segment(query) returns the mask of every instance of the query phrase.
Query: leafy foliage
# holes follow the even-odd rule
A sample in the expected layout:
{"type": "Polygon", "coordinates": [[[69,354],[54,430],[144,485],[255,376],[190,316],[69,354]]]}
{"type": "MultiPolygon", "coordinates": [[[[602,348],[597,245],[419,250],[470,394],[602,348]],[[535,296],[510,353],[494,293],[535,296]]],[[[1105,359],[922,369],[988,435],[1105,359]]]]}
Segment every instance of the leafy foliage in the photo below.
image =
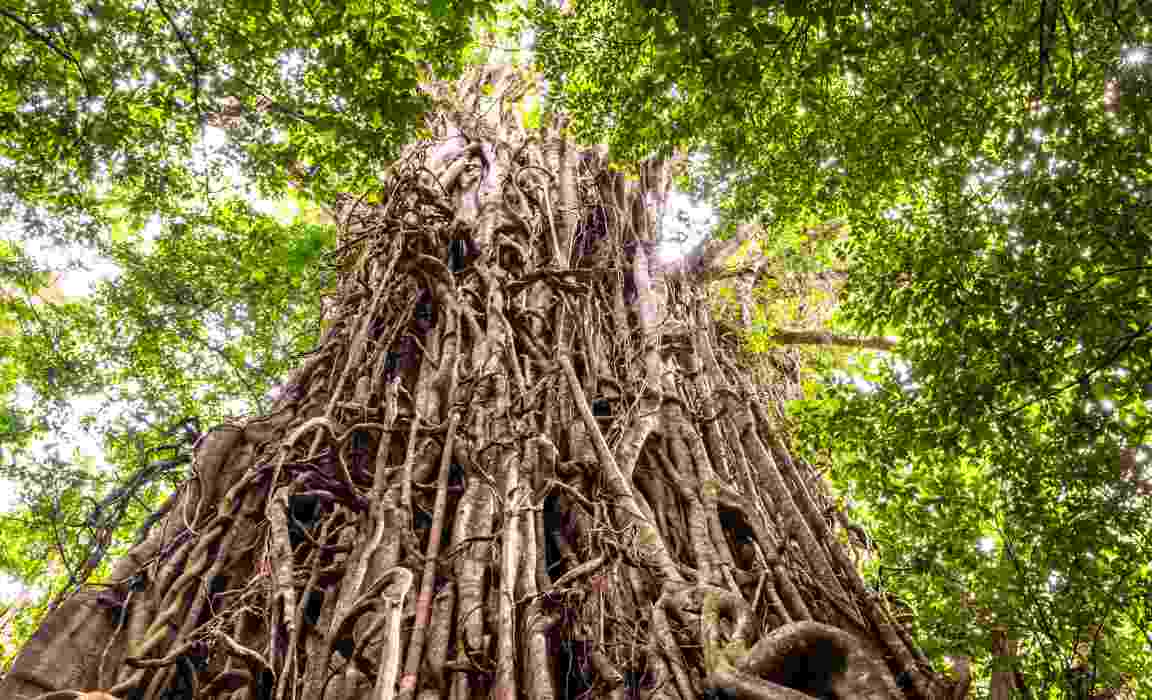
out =
{"type": "Polygon", "coordinates": [[[1149,486],[1150,332],[1148,273],[1152,72],[1148,60],[1152,18],[1139,3],[785,3],[585,2],[568,11],[537,5],[540,61],[555,84],[555,100],[571,109],[583,134],[606,133],[617,151],[634,155],[682,149],[705,152],[682,183],[717,202],[730,225],[755,216],[767,227],[768,249],[783,248],[810,224],[838,216],[852,228],[838,249],[848,281],[836,323],[854,331],[902,336],[898,359],[834,366],[821,391],[796,408],[800,441],[830,470],[883,547],[872,565],[875,582],[914,604],[922,637],[935,654],[962,651],[989,665],[992,633],[1000,625],[1021,641],[1023,677],[1038,697],[1077,695],[1065,674],[1091,667],[1090,688],[1115,688],[1148,675],[1149,486]]]}
{"type": "Polygon", "coordinates": [[[121,275],[99,285],[90,297],[68,301],[55,300],[42,286],[51,276],[25,257],[22,274],[13,269],[9,294],[0,305],[13,325],[4,337],[6,389],[14,398],[0,440],[0,475],[15,489],[8,501],[17,508],[0,518],[4,547],[0,554],[0,571],[37,585],[44,594],[72,584],[90,557],[114,552],[132,539],[132,531],[183,476],[196,435],[228,414],[241,414],[267,405],[269,389],[316,342],[320,297],[333,276],[320,256],[332,243],[333,228],[299,221],[285,226],[237,201],[228,201],[208,215],[161,228],[148,242],[127,239],[107,246],[108,256],[120,263],[121,275]],[[186,426],[191,436],[174,443],[172,433],[186,426]],[[85,451],[63,446],[69,442],[91,443],[85,451]]]}
{"type": "MultiPolygon", "coordinates": [[[[534,26],[536,64],[549,76],[548,109],[566,109],[586,141],[610,141],[616,159],[693,152],[681,186],[718,207],[727,230],[754,218],[768,231],[762,247],[782,267],[769,280],[836,269],[848,279],[838,324],[847,329],[902,336],[898,361],[833,365],[821,390],[796,410],[799,442],[832,469],[855,514],[883,546],[871,564],[873,581],[911,604],[932,653],[966,651],[987,667],[992,630],[1003,625],[1022,642],[1023,673],[1038,697],[1073,693],[1062,675],[1082,662],[1076,647],[1087,640],[1097,688],[1116,687],[1121,673],[1148,678],[1150,627],[1149,411],[1152,405],[1152,322],[1149,288],[1152,86],[1149,9],[1139,2],[749,2],[582,0],[532,5],[521,18],[534,26]],[[850,228],[835,255],[807,247],[804,231],[835,217],[850,228]]],[[[232,199],[223,182],[240,180],[273,197],[295,187],[303,200],[369,190],[428,104],[416,88],[422,75],[447,75],[475,50],[473,17],[507,29],[483,0],[246,4],[21,1],[0,11],[0,219],[22,233],[0,242],[0,395],[13,398],[0,411],[4,475],[19,482],[25,505],[1,525],[0,569],[33,581],[51,552],[63,561],[79,559],[86,540],[53,543],[23,532],[49,533],[48,517],[80,529],[95,507],[158,461],[153,453],[189,415],[204,424],[263,401],[275,378],[315,340],[316,300],[331,280],[321,261],[332,232],[307,215],[284,222],[232,199]],[[31,241],[75,245],[116,265],[120,274],[87,299],[61,298],[57,275],[34,256],[31,241]],[[65,424],[71,398],[98,394],[107,414],[89,419],[109,464],[31,449],[65,424]],[[204,145],[214,125],[227,128],[228,142],[213,156],[204,145]]],[[[763,287],[750,345],[760,347],[795,297],[763,287]]],[[[137,520],[164,490],[159,476],[130,511],[137,520]]]]}
{"type": "Polygon", "coordinates": [[[469,17],[489,6],[473,0],[372,3],[359,2],[254,4],[98,2],[76,9],[70,4],[48,0],[7,6],[1,15],[6,25],[2,72],[5,135],[0,150],[10,161],[4,172],[5,188],[29,199],[82,208],[101,194],[92,185],[113,180],[134,206],[147,209],[180,196],[193,196],[208,184],[187,169],[187,158],[208,122],[229,122],[236,156],[253,178],[271,187],[282,187],[289,174],[305,166],[319,188],[357,189],[380,170],[427,104],[416,89],[421,70],[451,71],[467,42],[469,17]]]}
{"type": "Polygon", "coordinates": [[[332,247],[334,230],[307,201],[329,201],[335,192],[365,192],[411,134],[429,103],[417,86],[423,76],[452,74],[472,44],[472,18],[492,13],[486,0],[295,3],[248,3],[19,0],[0,7],[0,290],[0,447],[0,474],[10,486],[15,508],[0,521],[0,570],[47,591],[60,591],[89,555],[132,539],[132,530],[182,474],[190,445],[155,453],[190,418],[203,430],[226,415],[260,408],[278,379],[317,340],[320,295],[332,280],[321,256],[332,247]],[[63,292],[62,281],[95,277],[100,269],[106,281],[85,297],[63,292]],[[261,213],[235,197],[288,200],[287,216],[261,213]],[[53,446],[52,441],[88,443],[82,452],[53,446]]]}
{"type": "MultiPolygon", "coordinates": [[[[1065,672],[1058,653],[1087,641],[1104,667],[1145,676],[1147,614],[1142,602],[1150,584],[1149,488],[1152,327],[1148,313],[1149,169],[1122,117],[1093,119],[1086,118],[1067,127],[1052,122],[1007,147],[1004,161],[977,166],[965,181],[942,169],[939,186],[916,204],[857,227],[849,247],[859,266],[852,275],[843,315],[859,327],[900,329],[905,369],[893,365],[876,377],[877,391],[863,395],[835,388],[827,405],[815,407],[831,440],[861,452],[835,462],[853,474],[865,501],[890,500],[893,493],[874,472],[847,466],[859,458],[906,466],[919,488],[964,463],[966,472],[998,487],[960,511],[985,508],[999,555],[982,567],[970,566],[974,533],[951,518],[934,527],[942,569],[976,574],[968,590],[985,589],[994,617],[1005,624],[1024,613],[1039,678],[1053,685],[1065,672]]],[[[953,513],[969,489],[937,488],[953,513]]],[[[918,493],[906,502],[922,511],[937,496],[918,493]]],[[[895,531],[896,550],[913,553],[917,548],[895,531]]],[[[1119,683],[1114,673],[1101,673],[1106,688],[1119,683]]],[[[960,630],[972,623],[957,617],[960,630]]]]}

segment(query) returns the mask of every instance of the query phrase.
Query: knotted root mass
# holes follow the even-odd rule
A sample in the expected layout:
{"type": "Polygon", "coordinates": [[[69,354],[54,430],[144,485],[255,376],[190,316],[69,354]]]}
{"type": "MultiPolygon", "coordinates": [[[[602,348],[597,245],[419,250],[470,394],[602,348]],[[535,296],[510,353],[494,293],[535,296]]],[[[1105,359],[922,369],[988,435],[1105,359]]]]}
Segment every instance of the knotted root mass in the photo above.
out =
{"type": "Polygon", "coordinates": [[[428,117],[434,138],[413,145],[389,172],[378,205],[351,196],[340,203],[339,292],[326,303],[323,341],[280,390],[274,413],[213,430],[199,444],[192,476],[147,538],[116,564],[109,587],[86,588],[51,614],[0,687],[2,697],[81,697],[66,689],[99,688],[120,699],[207,698],[298,700],[520,698],[944,698],[950,691],[865,587],[827,519],[829,502],[814,470],[791,456],[763,387],[752,385],[735,349],[717,335],[697,269],[655,259],[656,213],[668,187],[667,162],[645,162],[638,178],[608,170],[601,151],[579,149],[564,138],[560,120],[529,132],[509,107],[523,86],[511,72],[488,71],[458,86],[453,107],[428,117]]]}

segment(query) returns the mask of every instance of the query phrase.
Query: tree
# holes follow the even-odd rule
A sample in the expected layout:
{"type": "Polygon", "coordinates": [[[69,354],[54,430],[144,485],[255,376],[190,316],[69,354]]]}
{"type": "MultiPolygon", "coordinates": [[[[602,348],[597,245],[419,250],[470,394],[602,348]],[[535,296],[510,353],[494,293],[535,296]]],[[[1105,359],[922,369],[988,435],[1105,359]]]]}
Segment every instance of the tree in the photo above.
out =
{"type": "Polygon", "coordinates": [[[84,588],[50,614],[0,686],[7,698],[98,687],[120,697],[218,697],[246,689],[247,697],[549,697],[608,696],[695,697],[702,691],[738,697],[950,697],[953,685],[937,674],[861,579],[829,521],[831,505],[819,476],[792,457],[779,427],[709,318],[695,270],[654,260],[654,207],[668,191],[667,160],[645,160],[636,179],[608,169],[602,154],[566,139],[562,114],[533,129],[517,105],[532,81],[507,68],[478,71],[453,90],[435,88],[443,107],[426,118],[431,137],[413,143],[391,169],[374,203],[347,195],[338,204],[340,283],[320,345],[282,388],[271,414],[215,428],[197,447],[193,477],[174,494],[145,538],[115,565],[106,585],[84,588]]]}
{"type": "MultiPolygon", "coordinates": [[[[486,246],[468,244],[452,223],[419,209],[408,225],[432,237],[416,248],[448,264],[448,276],[424,257],[391,270],[397,286],[416,294],[410,323],[383,302],[371,315],[421,341],[395,350],[388,376],[407,376],[394,414],[382,391],[393,384],[366,384],[375,417],[365,409],[357,423],[412,427],[411,408],[428,379],[447,421],[458,396],[490,392],[495,410],[531,412],[517,391],[550,399],[554,425],[536,428],[565,456],[539,507],[554,514],[540,528],[562,533],[573,555],[548,550],[544,538],[544,567],[592,557],[610,576],[569,577],[580,591],[621,592],[617,566],[660,564],[661,541],[674,562],[707,569],[709,539],[725,563],[724,542],[735,567],[773,554],[743,545],[767,539],[776,513],[787,513],[787,498],[761,512],[761,530],[703,476],[660,486],[644,482],[695,470],[702,435],[704,453],[766,465],[743,439],[751,433],[781,469],[780,478],[805,519],[789,518],[786,529],[806,522],[819,546],[802,533],[782,547],[783,561],[803,551],[797,594],[836,626],[870,628],[858,638],[881,651],[899,649],[873,615],[845,623],[820,604],[857,603],[869,608],[809,506],[811,498],[852,537],[859,530],[826,504],[808,465],[789,453],[790,445],[833,467],[848,496],[868,497],[858,512],[887,545],[865,573],[873,583],[919,594],[911,600],[931,627],[921,638],[932,653],[1000,634],[1007,619],[1023,643],[1009,663],[1077,671],[1076,693],[1089,693],[1105,646],[1114,671],[1140,662],[1143,586],[1146,286],[1126,256],[1139,255],[1147,178],[1147,79],[1139,43],[1147,11],[1137,3],[727,3],[580,2],[532,5],[538,59],[549,75],[545,115],[559,105],[588,144],[610,139],[613,162],[606,173],[602,152],[579,153],[588,177],[576,208],[569,164],[544,163],[555,189],[537,196],[541,172],[481,156],[478,177],[464,156],[459,170],[410,149],[382,191],[376,175],[412,131],[404,126],[429,106],[417,84],[460,64],[471,19],[493,26],[485,2],[293,3],[273,7],[103,3],[77,9],[47,0],[5,8],[0,179],[8,218],[19,217],[39,234],[83,242],[116,259],[126,272],[97,302],[36,307],[43,276],[15,245],[1,252],[20,293],[0,300],[1,321],[25,334],[1,338],[0,387],[33,386],[43,403],[0,419],[0,438],[7,446],[52,428],[56,404],[81,389],[144,378],[140,397],[163,420],[114,443],[122,486],[69,471],[60,459],[22,470],[65,483],[62,492],[38,499],[33,512],[55,525],[78,514],[89,538],[50,546],[68,564],[67,592],[99,570],[102,554],[116,547],[115,526],[188,457],[168,429],[221,413],[217,397],[243,391],[257,404],[267,377],[292,362],[308,336],[298,319],[324,317],[321,370],[339,359],[341,372],[327,377],[362,407],[350,378],[382,350],[373,344],[357,345],[354,279],[374,282],[372,264],[354,257],[390,231],[381,208],[405,211],[414,186],[459,184],[458,191],[423,196],[452,221],[481,222],[486,246]],[[777,328],[773,314],[750,303],[778,296],[780,281],[822,274],[834,259],[834,292],[846,280],[848,328],[900,336],[903,362],[855,383],[885,389],[864,396],[827,386],[801,424],[803,441],[788,440],[789,427],[771,400],[761,416],[738,405],[764,388],[754,383],[729,327],[682,309],[703,302],[698,282],[736,273],[746,345],[843,338],[822,330],[777,328]],[[631,210],[660,201],[668,172],[682,172],[679,185],[718,195],[726,229],[756,217],[760,237],[739,242],[768,254],[745,271],[715,269],[704,254],[684,271],[648,265],[651,232],[631,210]],[[223,171],[190,159],[212,124],[228,128],[234,161],[267,193],[292,186],[318,202],[338,200],[338,192],[356,192],[333,212],[342,221],[363,216],[358,234],[346,227],[335,270],[317,256],[328,234],[311,225],[286,228],[213,190],[223,171]],[[595,511],[597,475],[614,474],[591,426],[598,425],[617,451],[652,429],[652,448],[638,450],[632,498],[654,507],[585,515],[578,495],[595,511]],[[475,211],[488,173],[511,173],[508,223],[498,209],[475,211]],[[1123,420],[1079,410],[1067,387],[1080,386],[1085,397],[1099,393],[1123,420]],[[553,304],[544,315],[560,331],[550,337],[538,314],[515,326],[520,296],[553,304]],[[1003,524],[996,565],[974,556],[972,540],[1003,524]],[[710,344],[722,377],[740,398],[723,393],[714,413],[694,396],[708,396],[720,383],[704,345],[710,344]],[[313,299],[339,278],[324,314],[302,312],[297,296],[313,299]],[[451,370],[442,361],[463,347],[468,361],[492,360],[488,369],[451,370]],[[140,227],[151,216],[161,227],[155,251],[143,254],[140,227]],[[458,289],[518,292],[444,305],[458,289]],[[639,180],[615,191],[627,158],[641,163],[639,180]],[[831,253],[813,223],[842,221],[831,253]],[[638,552],[611,549],[655,522],[638,552]],[[548,312],[590,320],[569,336],[548,312]],[[678,390],[686,395],[683,419],[659,403],[678,390]],[[108,318],[128,321],[128,333],[101,337],[108,318]],[[1056,653],[1086,633],[1092,653],[1056,653]],[[430,177],[414,185],[406,167],[429,164],[430,177]],[[614,283],[586,270],[606,263],[621,276],[614,283]],[[654,342],[660,348],[657,382],[646,360],[654,342]],[[144,458],[175,443],[176,457],[154,462],[144,458]],[[644,296],[638,269],[648,273],[655,300],[644,296]],[[438,366],[421,378],[412,356],[438,366]],[[576,420],[583,390],[592,420],[576,420]],[[600,522],[635,526],[607,536],[600,522]],[[1085,283],[1071,295],[1061,285],[1070,276],[1085,283]],[[503,316],[511,322],[489,333],[489,319],[503,316]],[[1061,528],[1073,521],[1083,528],[1068,538],[1061,528]],[[499,346],[519,360],[499,364],[499,346]],[[1106,323],[1092,321],[1094,309],[1107,311],[1106,323]]],[[[443,516],[448,541],[430,558],[432,521],[420,517],[442,490],[456,519],[467,491],[462,476],[475,468],[489,475],[489,486],[503,497],[515,469],[486,453],[467,462],[469,446],[489,439],[493,451],[511,448],[488,435],[467,434],[469,415],[397,438],[387,464],[409,465],[423,479],[373,501],[393,505],[374,521],[408,523],[396,557],[418,569],[406,601],[413,618],[439,599],[423,596],[423,564],[442,569],[504,545],[508,527],[453,549],[454,520],[443,516]],[[440,466],[435,454],[466,453],[445,463],[447,482],[426,483],[440,466]]],[[[204,531],[209,584],[217,565],[234,564],[215,549],[228,522],[277,522],[278,553],[338,542],[326,552],[347,557],[340,539],[362,503],[338,486],[309,484],[301,493],[266,488],[269,504],[228,510],[204,531]]],[[[364,450],[378,448],[378,435],[325,412],[300,435],[289,424],[276,445],[248,445],[257,464],[273,464],[273,477],[324,464],[338,481],[365,486],[364,450]]],[[[588,658],[591,692],[637,686],[636,668],[620,663],[619,646],[607,646],[604,658],[593,655],[581,620],[562,618],[521,632],[569,640],[564,659],[588,658]]],[[[339,603],[309,595],[296,598],[299,623],[285,606],[286,584],[260,597],[284,625],[277,641],[297,642],[339,603]]],[[[152,526],[183,527],[201,516],[202,484],[168,505],[168,518],[152,526]]],[[[541,112],[529,105],[522,125],[477,139],[496,155],[534,130],[541,112]]],[[[688,672],[710,671],[714,682],[730,658],[711,647],[682,656],[688,672]]],[[[327,591],[346,563],[315,554],[302,562],[327,591]]],[[[675,625],[699,623],[683,598],[664,599],[658,610],[675,625]]],[[[226,602],[227,591],[160,588],[146,581],[145,591],[226,602]]],[[[737,495],[783,498],[770,470],[737,495]]],[[[308,396],[280,395],[281,415],[307,409],[308,396]]],[[[502,104],[502,92],[464,91],[470,104],[502,104]]],[[[184,657],[203,658],[237,636],[188,649],[184,657]]],[[[127,591],[104,595],[115,610],[131,609],[127,591]]],[[[263,639],[276,652],[264,661],[282,669],[290,653],[263,639]]],[[[469,109],[450,107],[444,117],[462,129],[469,109]]],[[[635,616],[643,630],[660,628],[656,614],[635,616]]],[[[627,497],[618,482],[604,482],[612,502],[627,497]]],[[[747,577],[733,576],[732,585],[757,599],[747,577]]],[[[514,501],[493,523],[521,519],[514,501]]],[[[798,609],[781,584],[780,609],[798,609]]],[[[527,440],[522,425],[494,429],[527,440]]],[[[162,674],[190,674],[184,660],[162,674]]],[[[256,571],[254,562],[239,561],[237,572],[256,571]]],[[[264,664],[247,673],[260,685],[264,664]]]]}

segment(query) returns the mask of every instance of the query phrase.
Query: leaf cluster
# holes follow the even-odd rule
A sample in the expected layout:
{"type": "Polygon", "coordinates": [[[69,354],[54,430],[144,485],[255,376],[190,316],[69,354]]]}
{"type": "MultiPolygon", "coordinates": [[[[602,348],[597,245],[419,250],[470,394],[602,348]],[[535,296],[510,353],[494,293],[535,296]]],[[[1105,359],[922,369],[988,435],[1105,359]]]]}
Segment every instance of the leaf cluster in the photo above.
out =
{"type": "Polygon", "coordinates": [[[1063,674],[1089,663],[1096,689],[1122,686],[1119,675],[1146,676],[1150,539],[1148,411],[1152,405],[1149,287],[1152,79],[1148,58],[1152,14],[1135,2],[880,2],[858,3],[646,2],[581,2],[569,11],[537,6],[539,60],[554,84],[554,99],[572,110],[581,134],[605,134],[616,152],[630,156],[692,152],[683,185],[716,204],[728,224],[755,219],[766,227],[768,249],[788,251],[799,230],[837,216],[851,228],[832,255],[848,276],[836,324],[856,331],[902,337],[896,361],[835,368],[822,391],[797,410],[799,436],[832,471],[857,513],[883,543],[873,580],[911,600],[919,614],[921,638],[938,653],[965,651],[987,668],[993,631],[1003,624],[1022,642],[1023,675],[1040,698],[1074,693],[1063,674]]]}

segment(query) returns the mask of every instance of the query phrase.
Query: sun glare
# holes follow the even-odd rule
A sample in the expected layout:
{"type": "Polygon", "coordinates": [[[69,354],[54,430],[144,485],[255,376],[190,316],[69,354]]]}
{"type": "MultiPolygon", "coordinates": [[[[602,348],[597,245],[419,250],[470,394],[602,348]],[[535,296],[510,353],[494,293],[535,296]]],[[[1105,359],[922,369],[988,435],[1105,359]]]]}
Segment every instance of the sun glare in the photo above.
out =
{"type": "Polygon", "coordinates": [[[1145,46],[1137,46],[1135,47],[1127,47],[1122,52],[1122,61],[1125,65],[1132,66],[1142,65],[1148,62],[1149,56],[1149,47],[1145,46]]]}

